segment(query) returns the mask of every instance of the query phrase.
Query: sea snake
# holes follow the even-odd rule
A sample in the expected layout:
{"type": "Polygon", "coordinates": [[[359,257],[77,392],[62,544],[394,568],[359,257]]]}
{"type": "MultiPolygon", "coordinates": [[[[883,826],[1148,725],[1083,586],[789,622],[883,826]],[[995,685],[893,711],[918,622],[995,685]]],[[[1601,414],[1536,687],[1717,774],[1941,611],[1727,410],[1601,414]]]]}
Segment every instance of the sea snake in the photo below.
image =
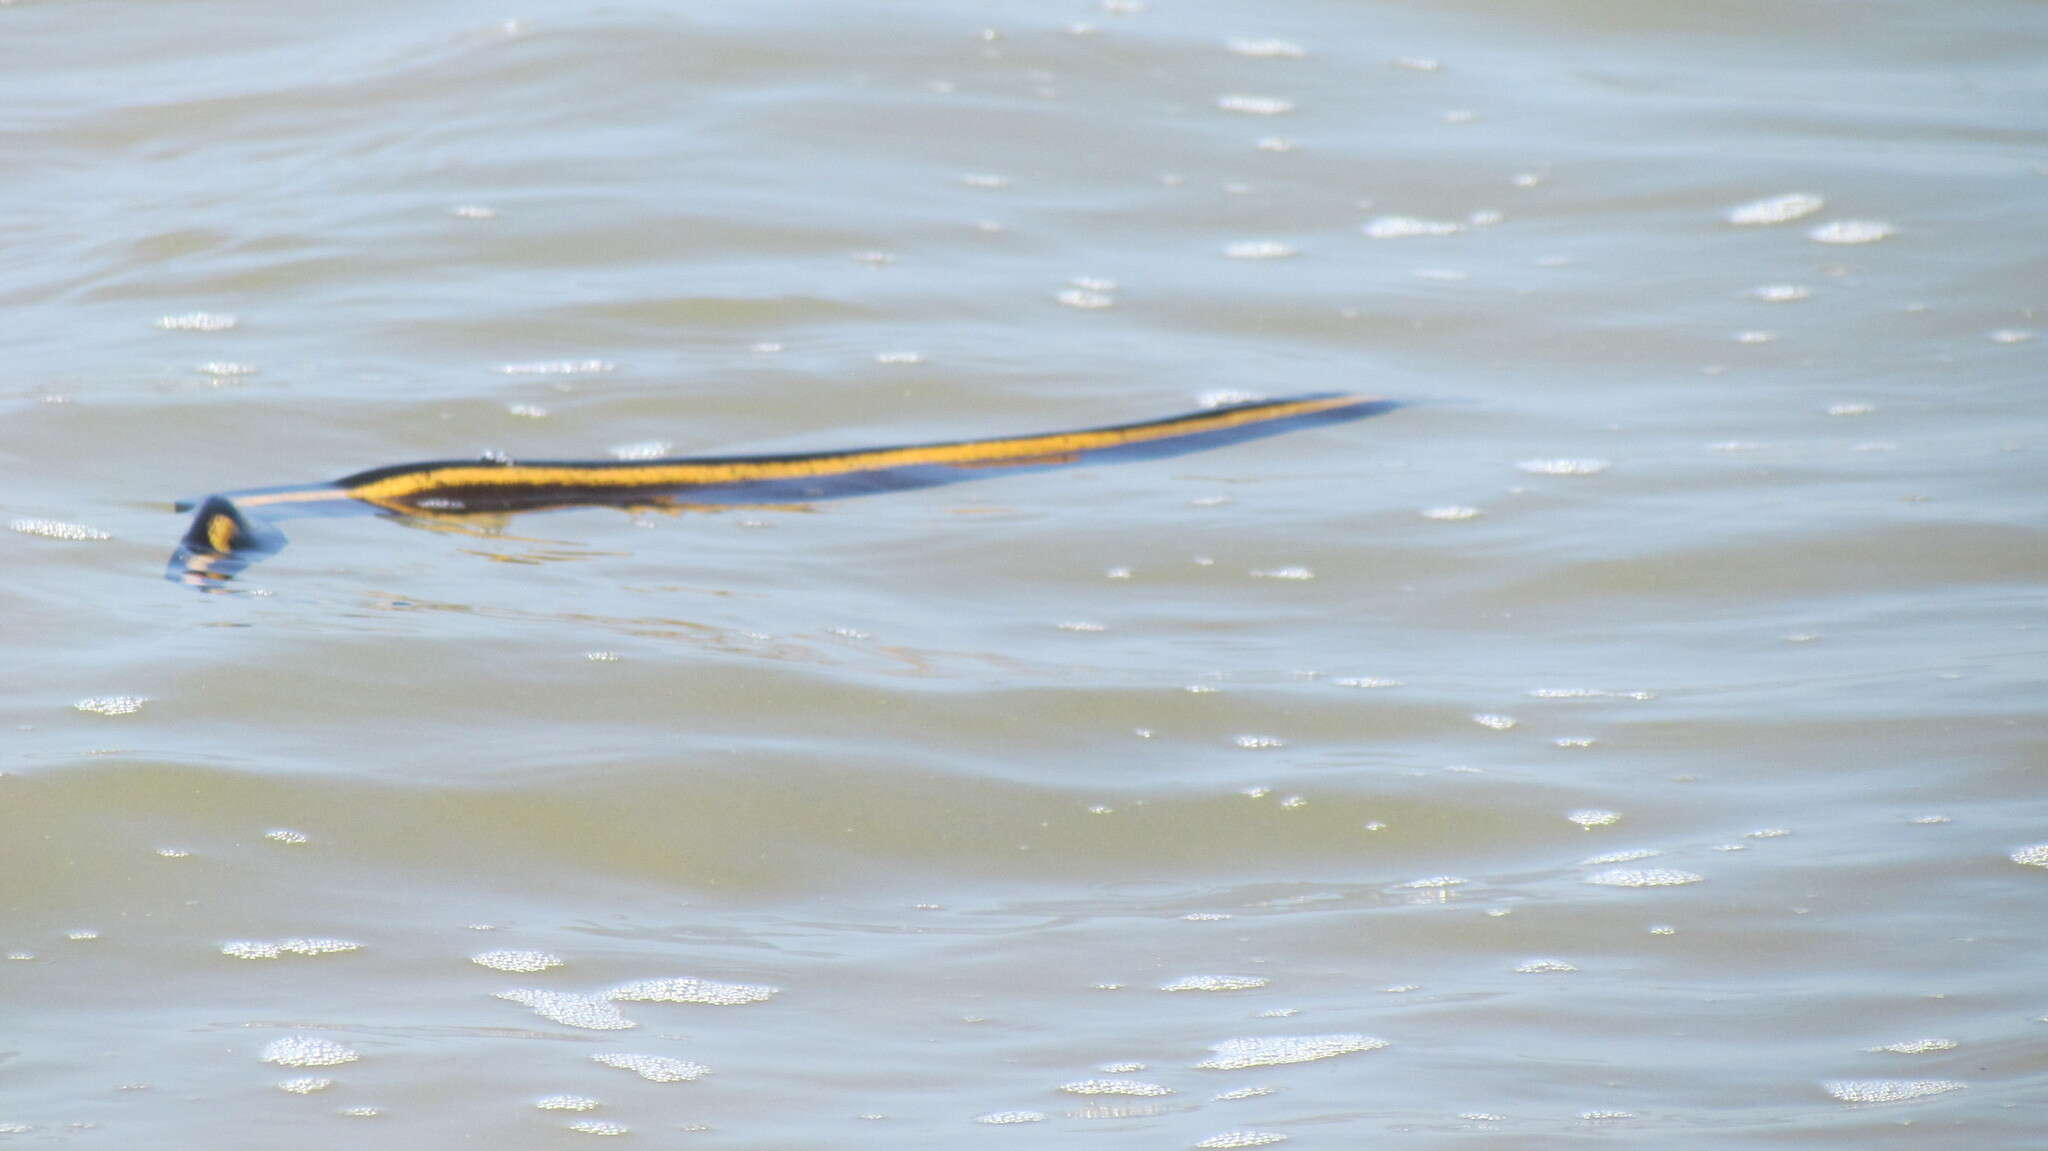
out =
{"type": "Polygon", "coordinates": [[[329,483],[229,492],[177,503],[177,510],[197,512],[167,568],[167,579],[213,589],[285,542],[273,521],[292,515],[369,511],[391,516],[443,518],[577,505],[640,507],[793,503],[939,485],[986,476],[991,469],[1035,470],[1087,463],[1169,457],[1318,424],[1376,416],[1396,407],[1391,401],[1353,395],[1318,394],[1234,404],[1145,422],[1023,436],[812,453],[613,461],[431,461],[374,468],[329,483]]]}

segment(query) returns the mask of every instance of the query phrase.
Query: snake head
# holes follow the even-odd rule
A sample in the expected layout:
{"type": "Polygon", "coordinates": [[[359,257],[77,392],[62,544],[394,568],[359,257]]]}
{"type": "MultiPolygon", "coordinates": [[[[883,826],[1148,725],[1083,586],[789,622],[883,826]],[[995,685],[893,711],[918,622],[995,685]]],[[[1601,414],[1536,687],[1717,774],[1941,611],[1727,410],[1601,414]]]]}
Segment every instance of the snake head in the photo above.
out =
{"type": "Polygon", "coordinates": [[[282,546],[285,537],[275,529],[252,521],[230,499],[213,495],[202,502],[166,569],[166,579],[200,588],[211,588],[228,581],[258,557],[275,552],[282,546]]]}

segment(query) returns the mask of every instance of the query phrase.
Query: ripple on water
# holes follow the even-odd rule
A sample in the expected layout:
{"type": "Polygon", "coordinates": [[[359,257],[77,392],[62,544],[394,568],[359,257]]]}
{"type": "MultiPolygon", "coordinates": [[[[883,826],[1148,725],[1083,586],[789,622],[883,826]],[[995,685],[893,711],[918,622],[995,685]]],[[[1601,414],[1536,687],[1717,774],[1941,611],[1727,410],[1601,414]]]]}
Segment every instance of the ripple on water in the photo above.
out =
{"type": "Polygon", "coordinates": [[[43,538],[78,542],[110,540],[112,534],[88,526],[41,518],[18,518],[10,521],[9,528],[18,533],[43,538]]]}
{"type": "Polygon", "coordinates": [[[559,956],[537,950],[504,949],[481,952],[470,957],[470,963],[500,971],[516,973],[534,973],[562,966],[564,962],[559,956]]]}
{"type": "Polygon", "coordinates": [[[316,1036],[292,1035],[273,1040],[264,1047],[260,1057],[263,1062],[290,1067],[310,1067],[333,1066],[354,1062],[360,1058],[359,1053],[335,1041],[316,1036]]]}
{"type": "Polygon", "coordinates": [[[1277,1037],[1255,1037],[1230,1039],[1211,1046],[1213,1057],[1196,1065],[1203,1069],[1236,1070],[1308,1062],[1354,1053],[1381,1049],[1390,1045],[1385,1040],[1360,1034],[1342,1033],[1311,1036],[1277,1037]]]}
{"type": "Polygon", "coordinates": [[[1951,1080],[1924,1079],[1918,1080],[1886,1079],[1862,1079],[1858,1080],[1829,1080],[1822,1085],[1827,1094],[1840,1101],[1852,1103],[1888,1103],[1928,1097],[1965,1088],[1966,1084],[1951,1080]]]}
{"type": "Polygon", "coordinates": [[[1634,888],[1676,886],[1702,882],[1704,877],[1695,873],[1676,869],[1652,868],[1648,869],[1611,869],[1586,877],[1585,882],[1596,885],[1634,888]]]}
{"type": "Polygon", "coordinates": [[[1172,992],[1195,991],[1231,991],[1257,989],[1268,985],[1271,981],[1264,977],[1233,975],[1194,975],[1181,978],[1161,985],[1160,990],[1172,992]]]}
{"type": "Polygon", "coordinates": [[[662,1083],[694,1081],[711,1072],[710,1068],[702,1064],[664,1056],[629,1053],[601,1053],[590,1056],[593,1061],[605,1066],[631,1071],[652,1082],[662,1083]]]}

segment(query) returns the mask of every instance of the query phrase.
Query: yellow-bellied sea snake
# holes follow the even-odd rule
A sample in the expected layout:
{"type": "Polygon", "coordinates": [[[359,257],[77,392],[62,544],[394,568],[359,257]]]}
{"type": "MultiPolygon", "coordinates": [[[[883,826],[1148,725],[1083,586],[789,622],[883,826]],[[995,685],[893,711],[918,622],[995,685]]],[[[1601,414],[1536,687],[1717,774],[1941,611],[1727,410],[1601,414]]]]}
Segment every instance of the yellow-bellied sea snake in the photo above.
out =
{"type": "Polygon", "coordinates": [[[1342,394],[1319,394],[1236,404],[1145,422],[1065,432],[905,446],[795,454],[610,461],[438,461],[380,467],[323,484],[229,492],[178,503],[178,511],[198,509],[167,570],[168,579],[213,588],[285,542],[273,521],[291,515],[362,509],[397,516],[445,517],[579,505],[653,506],[792,503],[938,485],[985,476],[990,469],[1034,470],[1082,463],[1167,457],[1318,424],[1379,415],[1397,406],[1389,401],[1342,394]]]}

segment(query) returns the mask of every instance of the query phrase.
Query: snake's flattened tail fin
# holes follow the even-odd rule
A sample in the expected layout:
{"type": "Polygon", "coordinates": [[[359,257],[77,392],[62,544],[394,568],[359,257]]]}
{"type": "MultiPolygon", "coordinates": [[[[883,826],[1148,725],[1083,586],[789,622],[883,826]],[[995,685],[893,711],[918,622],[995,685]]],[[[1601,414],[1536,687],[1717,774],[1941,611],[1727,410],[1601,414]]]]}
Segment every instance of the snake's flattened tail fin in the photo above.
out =
{"type": "Polygon", "coordinates": [[[275,529],[252,521],[229,499],[214,495],[201,502],[189,528],[167,566],[166,579],[198,587],[210,587],[231,579],[256,557],[277,551],[283,544],[283,535],[275,529]]]}

